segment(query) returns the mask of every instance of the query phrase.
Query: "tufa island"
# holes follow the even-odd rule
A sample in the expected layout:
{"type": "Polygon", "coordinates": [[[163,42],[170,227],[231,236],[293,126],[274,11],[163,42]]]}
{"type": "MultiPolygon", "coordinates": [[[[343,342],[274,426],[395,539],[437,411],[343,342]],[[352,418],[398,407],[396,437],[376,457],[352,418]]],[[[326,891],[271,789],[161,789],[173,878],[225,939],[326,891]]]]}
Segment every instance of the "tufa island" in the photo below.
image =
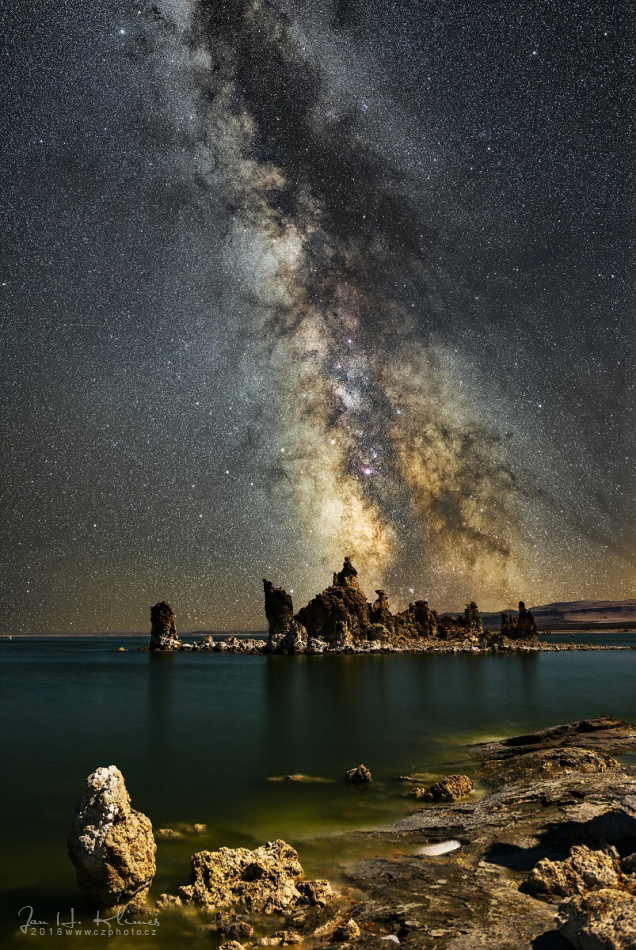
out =
{"type": "Polygon", "coordinates": [[[385,590],[376,589],[376,601],[369,602],[359,584],[357,572],[349,557],[345,557],[342,569],[334,573],[332,583],[295,614],[291,596],[282,588],[277,588],[267,579],[263,580],[268,639],[231,636],[224,640],[216,640],[210,633],[193,642],[182,642],[177,631],[174,613],[169,603],[162,601],[151,607],[151,633],[149,645],[139,649],[163,652],[181,651],[246,653],[257,654],[470,653],[527,652],[569,650],[623,649],[630,648],[567,643],[548,644],[539,642],[537,626],[533,614],[520,601],[518,612],[501,612],[501,631],[492,632],[484,628],[478,605],[471,600],[462,615],[438,614],[425,599],[413,602],[403,611],[392,614],[385,590]]]}

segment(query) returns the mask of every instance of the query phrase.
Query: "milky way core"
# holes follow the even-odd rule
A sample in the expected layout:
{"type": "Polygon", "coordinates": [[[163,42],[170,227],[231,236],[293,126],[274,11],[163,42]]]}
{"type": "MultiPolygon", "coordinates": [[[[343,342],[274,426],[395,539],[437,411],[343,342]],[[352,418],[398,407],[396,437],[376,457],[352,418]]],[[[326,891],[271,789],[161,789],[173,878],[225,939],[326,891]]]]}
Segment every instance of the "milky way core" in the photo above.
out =
{"type": "MultiPolygon", "coordinates": [[[[445,14],[429,3],[417,6],[272,0],[167,0],[141,6],[117,28],[122,57],[137,78],[130,95],[137,173],[122,192],[144,217],[138,234],[162,233],[157,247],[131,253],[150,288],[138,333],[130,347],[136,367],[160,362],[167,389],[147,391],[151,412],[133,422],[124,439],[138,467],[155,460],[147,502],[132,484],[113,504],[120,521],[124,496],[134,513],[121,529],[126,540],[152,522],[129,589],[107,623],[134,625],[133,597],[171,596],[192,625],[259,626],[259,582],[263,573],[305,595],[321,588],[348,553],[367,591],[386,587],[396,608],[419,595],[448,610],[474,597],[486,609],[587,596],[629,596],[633,582],[633,433],[628,364],[635,347],[625,308],[629,258],[617,198],[599,230],[589,228],[612,185],[587,186],[607,157],[598,153],[603,132],[594,120],[599,90],[575,56],[578,25],[554,11],[516,19],[511,10],[481,14],[461,5],[445,14]],[[588,127],[572,118],[577,95],[588,103],[588,127]],[[575,142],[570,165],[564,159],[564,141],[575,142]],[[169,314],[172,294],[183,317],[169,314]]],[[[587,38],[598,63],[611,62],[611,89],[623,89],[623,46],[607,36],[611,5],[602,5],[587,38]]],[[[83,613],[67,596],[59,610],[68,623],[98,624],[100,597],[83,613]]],[[[609,174],[617,189],[623,153],[617,112],[609,174]]],[[[123,570],[106,527],[99,549],[112,557],[107,577],[123,570]]],[[[73,581],[78,592],[90,584],[80,570],[73,581]]],[[[132,316],[117,343],[130,344],[132,316]]]]}

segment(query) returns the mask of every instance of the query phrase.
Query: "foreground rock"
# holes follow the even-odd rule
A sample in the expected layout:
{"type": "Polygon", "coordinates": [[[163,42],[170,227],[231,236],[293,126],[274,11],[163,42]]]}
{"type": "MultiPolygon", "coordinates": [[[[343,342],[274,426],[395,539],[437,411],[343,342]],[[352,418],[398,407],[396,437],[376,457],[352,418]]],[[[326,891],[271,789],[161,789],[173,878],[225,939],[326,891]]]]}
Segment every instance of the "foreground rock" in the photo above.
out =
{"type": "Polygon", "coordinates": [[[516,759],[523,762],[519,757],[535,751],[544,754],[547,750],[578,749],[591,750],[602,753],[622,752],[631,750],[636,742],[636,725],[609,717],[599,717],[556,726],[530,733],[495,741],[474,744],[470,750],[472,755],[483,762],[516,759]]]}
{"type": "Polygon", "coordinates": [[[411,795],[417,799],[428,801],[444,802],[457,801],[469,795],[474,789],[474,782],[468,776],[460,774],[450,774],[427,788],[415,787],[412,791],[411,795]]]}
{"type": "Polygon", "coordinates": [[[85,788],[79,801],[68,841],[69,855],[76,869],[78,886],[110,908],[131,904],[142,905],[155,873],[155,843],[150,820],[143,814],[131,808],[130,799],[122,774],[114,765],[98,769],[87,778],[85,788]]]}
{"type": "Polygon", "coordinates": [[[159,901],[160,908],[180,904],[191,904],[208,910],[236,905],[244,907],[247,911],[267,914],[288,912],[299,905],[324,906],[335,897],[328,881],[305,881],[296,850],[280,839],[253,850],[223,848],[215,852],[204,851],[194,854],[191,859],[190,883],[178,888],[177,895],[162,895],[159,901]]]}
{"type": "Polygon", "coordinates": [[[332,938],[335,942],[345,942],[357,939],[361,933],[359,926],[352,918],[348,918],[337,925],[334,930],[332,938]]]}
{"type": "Polygon", "coordinates": [[[559,908],[557,920],[560,925],[560,932],[570,945],[578,950],[633,950],[636,946],[636,897],[622,891],[611,889],[604,889],[582,896],[576,897],[562,904],[559,908]]]}
{"type": "Polygon", "coordinates": [[[387,837],[394,851],[407,851],[399,857],[363,860],[347,870],[347,880],[365,894],[348,911],[361,932],[354,945],[378,946],[378,938],[391,937],[408,946],[462,950],[491,947],[506,950],[573,946],[583,948],[636,948],[634,905],[636,887],[636,769],[622,768],[613,759],[611,767],[587,770],[592,762],[605,766],[608,753],[636,752],[636,726],[610,719],[596,719],[563,725],[524,736],[472,746],[469,752],[483,765],[493,769],[492,790],[483,799],[429,805],[374,835],[387,837]],[[435,854],[422,853],[421,841],[443,844],[453,838],[461,847],[435,854]],[[567,753],[570,770],[562,772],[545,763],[567,753]],[[530,894],[529,877],[536,883],[530,894]]]}
{"type": "Polygon", "coordinates": [[[620,859],[617,851],[614,847],[605,851],[591,849],[584,845],[574,845],[571,850],[569,857],[562,861],[552,861],[546,858],[541,860],[532,870],[525,885],[532,894],[550,897],[564,897],[583,894],[591,890],[617,886],[620,882],[620,859]]]}
{"type": "Polygon", "coordinates": [[[600,773],[621,768],[613,756],[587,749],[562,747],[531,751],[501,760],[497,759],[483,763],[480,768],[480,776],[492,787],[538,777],[545,779],[573,773],[600,773]]]}

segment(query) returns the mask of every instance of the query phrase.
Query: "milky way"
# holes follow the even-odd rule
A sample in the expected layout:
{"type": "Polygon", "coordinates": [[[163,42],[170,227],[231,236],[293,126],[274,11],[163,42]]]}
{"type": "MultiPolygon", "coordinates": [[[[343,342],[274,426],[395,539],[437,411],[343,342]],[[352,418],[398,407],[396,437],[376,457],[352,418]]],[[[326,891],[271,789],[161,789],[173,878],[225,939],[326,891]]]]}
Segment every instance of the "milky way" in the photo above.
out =
{"type": "MultiPolygon", "coordinates": [[[[161,246],[132,252],[137,273],[143,262],[149,289],[140,327],[122,330],[136,373],[160,359],[167,390],[160,392],[154,370],[140,388],[153,407],[149,418],[136,418],[123,438],[134,467],[152,466],[145,494],[133,478],[114,502],[123,541],[142,551],[129,588],[121,575],[128,559],[114,557],[108,529],[96,547],[114,558],[105,577],[95,569],[74,584],[103,590],[87,611],[65,597],[59,614],[74,625],[98,626],[110,576],[116,575],[121,608],[106,608],[106,625],[134,626],[133,596],[169,595],[193,625],[259,626],[258,582],[263,572],[305,596],[322,587],[345,554],[351,554],[368,591],[383,585],[397,606],[416,594],[451,608],[474,596],[484,607],[587,596],[629,596],[633,582],[633,419],[628,368],[635,344],[626,308],[629,267],[625,211],[634,198],[618,184],[627,151],[625,103],[607,118],[599,101],[625,87],[625,48],[615,35],[623,13],[610,4],[590,23],[574,24],[559,53],[556,11],[540,10],[510,34],[507,16],[424,4],[416,15],[405,6],[213,0],[144,4],[121,20],[121,56],[136,76],[128,155],[144,162],[121,190],[147,217],[142,228],[161,233],[161,246]],[[171,341],[162,331],[172,318],[162,299],[166,287],[190,308],[171,341]],[[170,354],[175,339],[198,354],[173,381],[170,354]],[[139,538],[140,512],[154,523],[145,541],[139,538]],[[572,96],[588,109],[584,119],[571,115],[572,96]]],[[[112,327],[103,353],[116,371],[112,327]]],[[[70,534],[75,559],[83,544],[76,525],[70,534]]],[[[15,597],[15,617],[37,624],[15,597]]],[[[98,480],[92,459],[87,465],[89,483],[98,480]]],[[[121,399],[138,403],[126,383],[121,399]]],[[[108,256],[118,236],[103,240],[108,256]]]]}

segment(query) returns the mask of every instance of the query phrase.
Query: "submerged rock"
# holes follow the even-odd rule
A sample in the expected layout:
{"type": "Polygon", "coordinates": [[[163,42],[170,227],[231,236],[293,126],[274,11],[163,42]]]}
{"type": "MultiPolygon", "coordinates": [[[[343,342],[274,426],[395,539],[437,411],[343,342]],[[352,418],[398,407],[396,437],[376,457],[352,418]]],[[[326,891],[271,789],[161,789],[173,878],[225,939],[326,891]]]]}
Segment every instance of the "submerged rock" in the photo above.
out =
{"type": "Polygon", "coordinates": [[[413,797],[424,800],[441,802],[446,801],[457,801],[471,793],[474,789],[474,782],[468,776],[460,774],[451,774],[426,788],[417,787],[413,789],[411,793],[413,797]]]}
{"type": "Polygon", "coordinates": [[[114,765],[98,769],[87,777],[85,789],[79,801],[68,841],[68,853],[76,869],[78,886],[88,892],[108,907],[124,906],[132,902],[138,904],[143,902],[154,877],[156,847],[150,820],[140,812],[132,809],[122,773],[114,765]]]}
{"type": "MultiPolygon", "coordinates": [[[[301,880],[303,873],[296,850],[280,839],[253,850],[242,848],[235,849],[223,848],[215,852],[204,851],[194,854],[191,859],[190,883],[177,889],[180,903],[191,904],[208,909],[236,904],[244,906],[248,911],[267,914],[287,912],[300,904],[326,902],[334,897],[328,882],[306,882],[301,880]]],[[[168,906],[174,902],[169,895],[162,895],[159,906],[168,906]]]]}
{"type": "Polygon", "coordinates": [[[366,784],[372,782],[372,772],[363,764],[358,765],[360,766],[347,771],[345,775],[345,782],[352,784],[366,784]]]}
{"type": "Polygon", "coordinates": [[[280,776],[269,776],[267,781],[300,784],[328,784],[332,782],[332,779],[318,776],[314,776],[303,773],[293,773],[280,776]]]}
{"type": "Polygon", "coordinates": [[[177,633],[174,613],[169,603],[161,601],[150,608],[151,624],[150,651],[168,651],[179,650],[183,645],[177,633]]]}
{"type": "Polygon", "coordinates": [[[624,891],[606,888],[586,895],[574,897],[560,905],[557,918],[562,936],[577,950],[633,950],[636,946],[636,897],[624,891]]]}

